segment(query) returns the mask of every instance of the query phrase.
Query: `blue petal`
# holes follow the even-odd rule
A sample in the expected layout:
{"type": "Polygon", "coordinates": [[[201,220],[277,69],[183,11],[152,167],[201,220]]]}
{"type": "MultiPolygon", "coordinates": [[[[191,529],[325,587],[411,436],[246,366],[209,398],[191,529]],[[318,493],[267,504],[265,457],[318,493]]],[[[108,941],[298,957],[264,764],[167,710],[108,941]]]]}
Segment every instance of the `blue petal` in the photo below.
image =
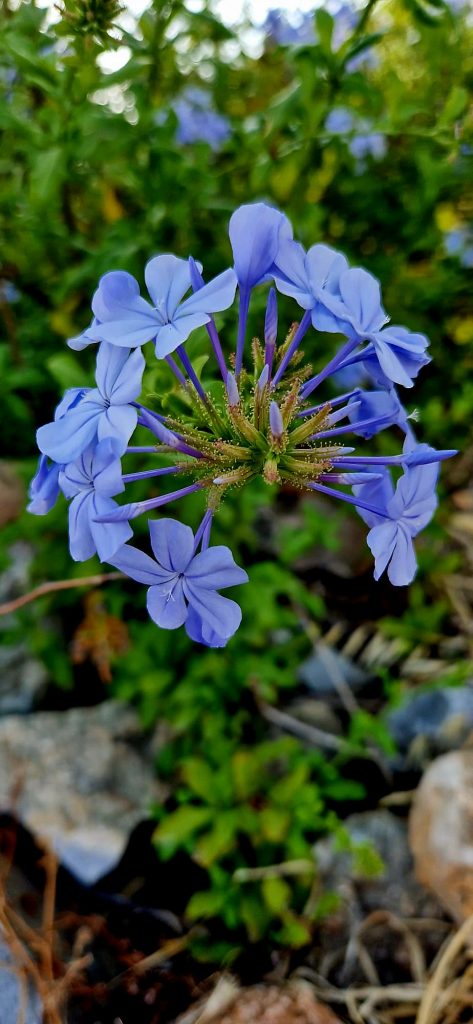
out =
{"type": "Polygon", "coordinates": [[[248,582],[248,574],[236,564],[229,548],[225,546],[212,546],[196,555],[186,570],[186,579],[197,585],[206,589],[220,589],[248,582]]]}
{"type": "Polygon", "coordinates": [[[344,304],[350,316],[362,336],[377,330],[386,322],[386,316],[381,304],[381,295],[379,282],[373,275],[360,268],[353,268],[342,274],[339,283],[340,293],[344,304]]]}
{"type": "Polygon", "coordinates": [[[192,641],[199,643],[212,648],[221,648],[227,645],[229,637],[223,637],[203,623],[199,616],[192,607],[189,607],[188,614],[185,624],[185,629],[187,634],[192,641]]]}
{"type": "Polygon", "coordinates": [[[338,294],[340,277],[348,268],[348,262],[344,256],[329,246],[320,243],[313,246],[308,250],[305,261],[307,269],[308,279],[312,293],[320,298],[320,291],[327,290],[332,293],[338,294]]]}
{"type": "Polygon", "coordinates": [[[398,586],[405,586],[411,583],[416,573],[417,566],[414,548],[411,537],[406,533],[401,524],[398,529],[395,548],[390,562],[388,568],[388,577],[393,585],[398,586]]]}
{"type": "Polygon", "coordinates": [[[89,388],[79,388],[74,387],[66,390],[61,401],[55,409],[54,417],[55,421],[65,415],[68,411],[77,406],[83,397],[93,389],[89,388]]]}
{"type": "Polygon", "coordinates": [[[149,312],[132,315],[128,315],[126,319],[105,322],[100,324],[90,332],[94,341],[103,341],[120,347],[131,348],[141,347],[145,343],[154,339],[163,320],[148,306],[149,312]]]}
{"type": "Polygon", "coordinates": [[[55,422],[49,423],[39,428],[36,435],[39,449],[56,462],[64,464],[75,461],[96,436],[98,423],[104,408],[95,404],[83,401],[80,405],[55,422]]]}
{"type": "Polygon", "coordinates": [[[108,560],[111,564],[131,578],[138,582],[153,586],[160,584],[166,584],[175,577],[175,573],[170,573],[162,569],[152,558],[133,546],[126,544],[115,553],[113,557],[108,560]]]}
{"type": "Polygon", "coordinates": [[[113,437],[119,442],[120,448],[120,454],[123,454],[134,431],[137,423],[138,414],[136,409],[129,405],[110,405],[108,409],[104,410],[100,416],[97,423],[98,439],[102,440],[108,437],[113,437]]]}
{"type": "Polygon", "coordinates": [[[194,550],[194,536],[191,528],[171,518],[163,518],[156,520],[149,520],[149,526],[151,545],[157,561],[166,571],[183,573],[191,561],[194,550]]]}
{"type": "Polygon", "coordinates": [[[391,475],[387,469],[381,469],[377,480],[372,480],[364,484],[353,487],[353,492],[355,496],[370,505],[379,510],[379,515],[362,508],[358,507],[357,511],[360,516],[368,526],[372,527],[386,523],[385,515],[386,516],[389,503],[393,497],[393,487],[391,475]]]}
{"type": "Polygon", "coordinates": [[[95,554],[96,548],[90,527],[90,519],[92,491],[84,491],[73,498],[69,508],[69,545],[71,557],[76,561],[86,561],[95,554]]]}
{"type": "Polygon", "coordinates": [[[54,505],[59,494],[59,475],[61,467],[53,462],[49,467],[46,455],[41,455],[38,462],[37,472],[31,481],[29,488],[29,493],[30,501],[26,510],[35,515],[46,515],[54,505]]]}
{"type": "MultiPolygon", "coordinates": [[[[92,300],[92,310],[98,321],[116,320],[125,316],[129,318],[130,314],[146,313],[149,308],[148,303],[141,297],[138,283],[132,275],[123,271],[111,271],[102,277],[92,300]]],[[[90,327],[86,333],[90,333],[90,327]]]]}
{"type": "Polygon", "coordinates": [[[203,313],[209,314],[227,309],[233,303],[237,284],[237,280],[234,270],[230,268],[220,274],[186,299],[177,310],[173,318],[174,322],[178,322],[183,317],[203,313]]]}
{"type": "Polygon", "coordinates": [[[164,321],[172,320],[176,309],[185,294],[191,286],[191,280],[188,260],[182,259],[170,254],[162,254],[155,257],[148,262],[145,269],[145,281],[154,304],[162,315],[164,321]]]}
{"type": "Polygon", "coordinates": [[[247,289],[259,283],[269,271],[277,256],[279,245],[284,239],[292,237],[292,228],[286,217],[279,211],[263,203],[255,203],[241,206],[232,215],[229,226],[229,234],[233,252],[235,268],[239,284],[247,289]]]}
{"type": "Polygon", "coordinates": [[[208,589],[185,577],[184,582],[184,592],[189,604],[201,620],[203,624],[223,638],[229,638],[234,634],[240,625],[242,614],[239,605],[235,602],[217,593],[213,590],[208,589]]]}
{"type": "Polygon", "coordinates": [[[95,491],[103,497],[111,498],[124,491],[125,487],[122,477],[120,458],[121,446],[118,440],[112,437],[107,437],[98,444],[94,452],[91,467],[95,491]]]}
{"type": "Polygon", "coordinates": [[[276,286],[281,293],[294,298],[303,309],[311,309],[315,301],[310,289],[305,258],[306,254],[301,244],[291,240],[285,240],[279,247],[275,265],[273,269],[274,278],[276,286]]]}
{"type": "Polygon", "coordinates": [[[394,552],[397,540],[398,528],[397,523],[388,520],[381,524],[376,526],[369,531],[367,538],[367,542],[375,559],[375,565],[374,578],[378,580],[386,568],[394,552]]]}
{"type": "Polygon", "coordinates": [[[167,629],[175,629],[182,625],[187,618],[188,610],[184,597],[182,581],[176,577],[170,583],[160,586],[153,586],[148,590],[147,599],[147,607],[150,617],[161,627],[167,629]]]}
{"type": "Polygon", "coordinates": [[[405,387],[410,388],[414,385],[410,376],[407,372],[399,355],[398,351],[386,343],[381,332],[372,336],[372,338],[377,356],[382,370],[389,380],[405,387]]]}
{"type": "Polygon", "coordinates": [[[157,358],[162,359],[174,351],[180,345],[186,341],[192,331],[199,327],[204,325],[209,322],[211,318],[209,314],[203,313],[198,313],[186,316],[181,316],[172,323],[167,324],[159,328],[156,337],[156,346],[155,351],[157,358]]]}
{"type": "Polygon", "coordinates": [[[106,524],[97,522],[96,518],[107,513],[117,506],[113,499],[94,493],[89,502],[89,518],[90,530],[98,556],[101,561],[110,561],[114,554],[134,535],[128,522],[106,524]]]}

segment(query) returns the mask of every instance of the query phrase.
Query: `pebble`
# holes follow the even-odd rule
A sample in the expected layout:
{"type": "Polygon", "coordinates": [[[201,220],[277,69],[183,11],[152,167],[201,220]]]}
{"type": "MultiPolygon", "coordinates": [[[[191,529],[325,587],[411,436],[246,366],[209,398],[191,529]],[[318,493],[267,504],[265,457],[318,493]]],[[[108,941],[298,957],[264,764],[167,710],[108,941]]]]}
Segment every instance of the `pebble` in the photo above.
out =
{"type": "Polygon", "coordinates": [[[433,761],[423,776],[414,798],[409,821],[409,841],[414,858],[416,875],[420,882],[434,892],[441,903],[455,920],[460,923],[473,913],[473,750],[459,750],[447,754],[433,761]]]}

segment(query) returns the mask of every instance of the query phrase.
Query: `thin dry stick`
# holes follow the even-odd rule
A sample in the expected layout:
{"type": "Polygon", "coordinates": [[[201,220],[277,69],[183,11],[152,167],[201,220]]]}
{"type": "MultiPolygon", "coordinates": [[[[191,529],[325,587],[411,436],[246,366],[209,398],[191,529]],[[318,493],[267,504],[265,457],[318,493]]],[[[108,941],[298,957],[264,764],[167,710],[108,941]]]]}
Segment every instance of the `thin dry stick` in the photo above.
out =
{"type": "Polygon", "coordinates": [[[449,967],[462,948],[473,931],[473,915],[470,915],[457,932],[453,935],[440,958],[434,973],[425,990],[416,1020],[416,1024],[434,1024],[435,1018],[435,1002],[444,989],[446,975],[449,967]]]}
{"type": "Polygon", "coordinates": [[[0,616],[9,614],[29,603],[49,593],[85,586],[93,587],[98,586],[110,581],[119,579],[124,577],[123,573],[117,571],[112,573],[102,574],[74,579],[49,582],[44,583],[38,586],[28,593],[10,601],[0,605],[0,616]]]}
{"type": "Polygon", "coordinates": [[[324,732],[316,727],[303,722],[276,708],[260,701],[259,708],[260,712],[263,718],[280,728],[284,731],[289,732],[301,739],[305,740],[314,745],[333,751],[339,751],[343,745],[343,741],[338,737],[324,732]]]}

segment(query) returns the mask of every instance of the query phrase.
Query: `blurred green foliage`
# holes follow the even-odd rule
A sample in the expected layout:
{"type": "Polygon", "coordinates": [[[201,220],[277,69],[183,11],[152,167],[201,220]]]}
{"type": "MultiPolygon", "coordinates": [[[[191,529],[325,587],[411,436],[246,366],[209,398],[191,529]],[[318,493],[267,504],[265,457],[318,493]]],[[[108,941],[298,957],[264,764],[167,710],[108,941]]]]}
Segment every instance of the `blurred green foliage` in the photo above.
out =
{"type": "MultiPolygon", "coordinates": [[[[124,22],[118,2],[64,0],[58,22],[47,27],[44,11],[28,1],[0,6],[0,362],[3,456],[14,461],[25,482],[33,472],[34,428],[48,418],[62,388],[87,382],[94,355],[71,353],[64,341],[88,324],[91,294],[101,273],[120,266],[142,279],[144,262],[159,250],[197,256],[209,277],[227,266],[231,256],[225,226],[237,204],[263,198],[280,206],[293,220],[296,235],[306,246],[323,239],[381,278],[386,306],[394,320],[431,336],[433,360],[414,389],[422,439],[442,447],[471,446],[473,395],[473,313],[471,302],[472,189],[473,118],[470,101],[473,72],[473,31],[466,7],[438,0],[369,0],[358,7],[348,29],[322,6],[313,17],[317,42],[285,46],[244,24],[230,29],[216,17],[210,0],[187,6],[184,0],[153,0],[134,26],[124,22]],[[204,141],[178,143],[175,102],[191,84],[204,90],[231,127],[228,139],[216,150],[204,141]],[[116,49],[125,63],[111,72],[105,59],[116,49]]],[[[336,804],[362,797],[363,789],[344,775],[345,759],[373,743],[390,749],[384,726],[364,711],[352,717],[346,752],[330,760],[292,738],[273,736],[260,712],[262,703],[275,703],[296,687],[298,665],[310,652],[322,625],[334,619],[316,589],[303,583],[293,569],[319,546],[338,556],[349,514],[303,500],[290,518],[278,514],[272,493],[263,484],[225,504],[215,526],[215,542],[229,543],[250,569],[251,585],[242,589],[243,627],[225,651],[196,650],[182,634],[157,632],[144,613],[144,595],[132,584],[107,588],[107,610],[129,622],[131,647],[115,666],[114,694],[138,704],[145,727],[165,719],[171,732],[159,755],[159,773],[173,782],[173,809],[157,809],[156,847],[162,858],[185,848],[208,873],[208,887],[193,895],[188,919],[218,918],[223,928],[222,956],[244,941],[267,937],[288,947],[302,946],[330,897],[320,892],[310,864],[312,842],[320,835],[334,830],[340,843],[350,844],[335,814],[336,804]],[[296,874],[263,870],[289,861],[303,862],[296,874]]],[[[73,685],[68,643],[81,615],[80,597],[73,589],[25,608],[1,634],[6,644],[26,635],[58,685],[73,685]]],[[[438,640],[449,610],[434,581],[457,566],[439,525],[434,525],[421,555],[422,575],[412,588],[407,611],[384,621],[383,630],[410,645],[438,640]],[[425,602],[424,572],[433,578],[433,597],[425,602]]],[[[31,582],[87,575],[98,570],[98,564],[71,565],[65,533],[65,503],[43,520],[24,515],[3,529],[2,567],[17,540],[26,540],[35,551],[31,582]]],[[[150,398],[170,387],[166,368],[151,362],[144,385],[150,398]]],[[[206,334],[197,332],[188,349],[205,377],[206,334]]],[[[315,364],[322,363],[336,340],[321,336],[323,355],[307,340],[315,364]]],[[[201,504],[193,496],[180,512],[194,526],[201,504]]],[[[259,331],[263,299],[255,296],[252,329],[259,331]]],[[[367,871],[379,868],[369,851],[357,852],[367,871]]],[[[234,321],[228,313],[222,333],[232,343],[234,321]]],[[[281,300],[281,318],[294,316],[293,306],[281,300]]]]}

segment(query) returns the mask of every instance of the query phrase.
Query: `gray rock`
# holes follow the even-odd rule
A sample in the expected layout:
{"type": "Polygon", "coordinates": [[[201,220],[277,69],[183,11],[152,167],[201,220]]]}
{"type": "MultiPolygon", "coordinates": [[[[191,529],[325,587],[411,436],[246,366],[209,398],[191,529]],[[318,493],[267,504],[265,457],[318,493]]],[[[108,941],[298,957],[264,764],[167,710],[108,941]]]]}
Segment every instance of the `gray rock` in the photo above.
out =
{"type": "Polygon", "coordinates": [[[0,715],[19,714],[24,714],[32,711],[37,704],[43,693],[47,682],[47,674],[44,666],[30,654],[25,644],[0,647],[0,715]]]}
{"type": "Polygon", "coordinates": [[[130,832],[138,822],[149,815],[151,805],[164,797],[164,791],[155,778],[152,758],[143,747],[142,733],[137,715],[131,709],[112,700],[92,708],[77,708],[62,712],[38,712],[29,716],[11,716],[0,721],[0,810],[12,812],[36,835],[49,839],[63,863],[85,883],[93,883],[115,865],[123,852],[130,832]]]}
{"type": "Polygon", "coordinates": [[[473,686],[467,686],[435,689],[407,698],[404,704],[390,714],[388,721],[388,727],[401,752],[408,755],[412,763],[421,764],[435,755],[461,746],[473,729],[473,686]]]}
{"type": "MultiPolygon", "coordinates": [[[[0,1024],[16,1024],[19,1018],[22,997],[20,980],[15,971],[16,965],[8,946],[0,931],[0,1024]],[[12,970],[8,968],[7,964],[11,964],[12,970]]],[[[28,996],[25,1014],[23,1018],[24,1024],[42,1024],[43,1016],[39,995],[28,985],[28,996]]]]}
{"type": "Polygon", "coordinates": [[[369,844],[382,860],[382,871],[367,877],[357,871],[352,853],[338,849],[335,841],[331,838],[322,839],[314,846],[314,854],[324,882],[324,889],[336,892],[345,900],[349,897],[350,888],[354,886],[364,914],[381,909],[403,916],[422,916],[426,909],[433,911],[426,892],[413,876],[413,860],[409,848],[406,823],[384,808],[350,815],[344,823],[353,844],[369,844]]]}
{"type": "Polygon", "coordinates": [[[339,693],[340,684],[347,686],[355,693],[368,683],[371,677],[360,667],[331,647],[323,645],[323,648],[300,665],[298,672],[298,680],[307,686],[310,691],[320,698],[329,698],[335,702],[339,702],[340,698],[339,693]]]}

